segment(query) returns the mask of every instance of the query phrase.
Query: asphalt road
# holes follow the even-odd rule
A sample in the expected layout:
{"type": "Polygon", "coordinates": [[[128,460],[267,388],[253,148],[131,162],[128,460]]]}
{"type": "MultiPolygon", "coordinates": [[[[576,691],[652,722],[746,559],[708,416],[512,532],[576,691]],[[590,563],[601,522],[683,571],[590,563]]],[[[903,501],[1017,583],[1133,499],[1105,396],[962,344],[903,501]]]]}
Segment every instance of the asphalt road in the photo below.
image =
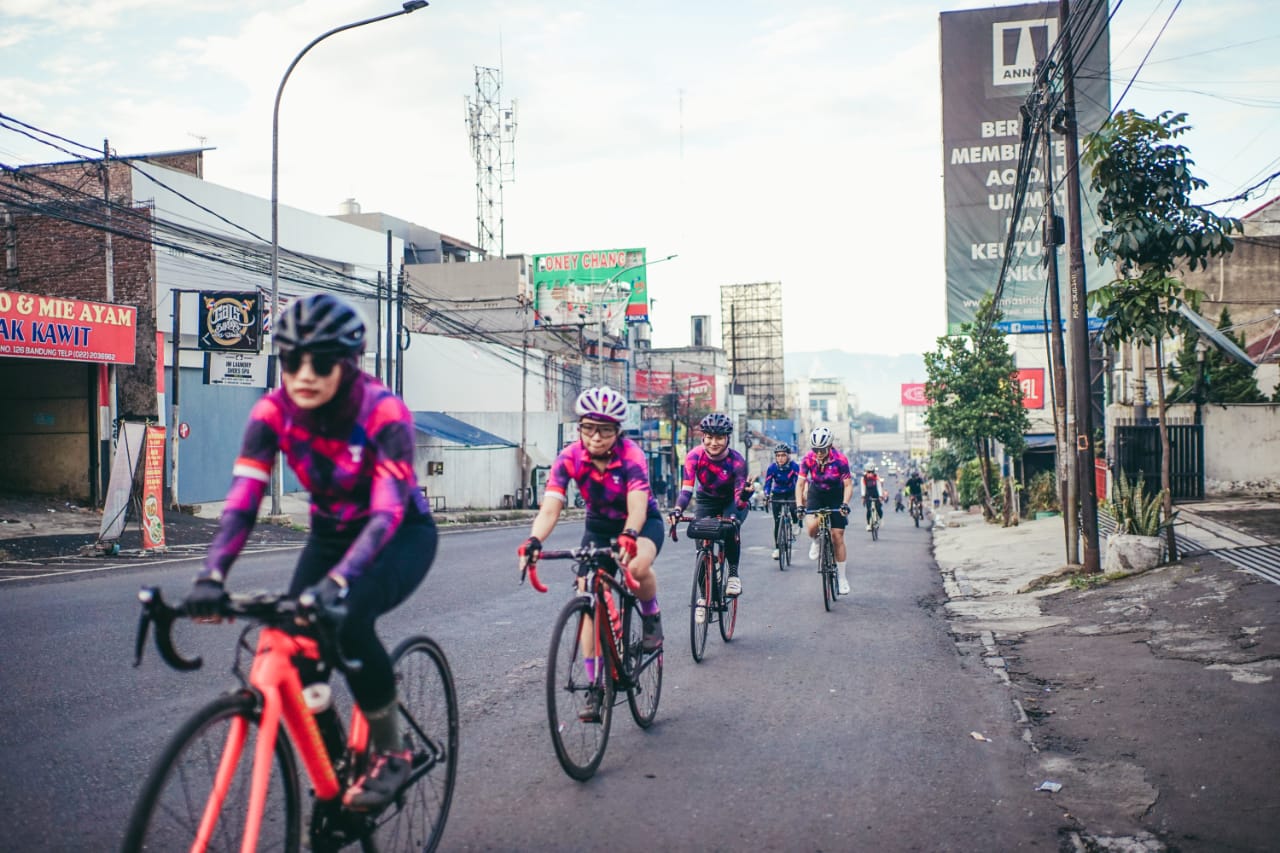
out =
{"type": "MultiPolygon", "coordinates": [[[[568,594],[568,564],[546,564],[552,592],[543,596],[518,583],[513,552],[524,528],[487,529],[446,534],[428,580],[415,598],[380,623],[388,641],[422,630],[439,639],[454,668],[463,715],[459,780],[443,850],[594,850],[606,845],[619,850],[1057,850],[1062,815],[1037,793],[1006,693],[978,661],[959,654],[941,613],[942,589],[926,530],[913,528],[906,514],[890,515],[876,543],[858,525],[850,530],[852,594],[825,613],[818,579],[801,546],[794,569],[783,574],[769,558],[769,522],[764,513],[753,513],[744,528],[743,595],[735,640],[726,646],[713,628],[704,663],[694,664],[688,650],[687,615],[693,545],[667,542],[658,563],[667,638],[665,678],[657,723],[643,732],[620,714],[598,775],[586,784],[571,781],[559,768],[549,740],[543,696],[543,666],[552,620],[568,594]]],[[[205,669],[188,675],[169,671],[150,648],[140,669],[131,668],[138,586],[156,583],[177,599],[185,589],[197,563],[180,559],[169,563],[9,584],[0,591],[0,715],[0,795],[6,811],[0,851],[100,851],[115,848],[147,767],[183,718],[234,682],[229,673],[234,627],[180,625],[179,647],[205,656],[205,669]]],[[[282,586],[295,551],[246,555],[231,576],[235,590],[282,586]]],[[[565,524],[549,547],[574,545],[581,525],[565,524]]]]}

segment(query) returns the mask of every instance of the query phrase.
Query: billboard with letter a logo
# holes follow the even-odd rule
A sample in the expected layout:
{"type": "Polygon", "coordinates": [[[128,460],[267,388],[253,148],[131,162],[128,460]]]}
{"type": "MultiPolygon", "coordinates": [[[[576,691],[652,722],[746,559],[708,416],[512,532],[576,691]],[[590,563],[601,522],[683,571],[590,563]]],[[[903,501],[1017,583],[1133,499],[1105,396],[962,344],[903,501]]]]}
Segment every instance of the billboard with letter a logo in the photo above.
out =
{"type": "MultiPolygon", "coordinates": [[[[1008,261],[999,306],[1005,316],[1000,328],[1009,333],[1043,333],[1046,323],[1046,260],[1043,237],[1047,187],[1052,186],[1058,216],[1067,213],[1062,177],[1065,166],[1065,144],[1061,129],[1050,132],[1051,180],[1047,181],[1043,137],[1032,136],[1034,128],[1055,123],[1062,98],[1062,49],[1058,2],[943,12],[940,17],[948,333],[959,334],[961,324],[972,321],[981,298],[994,290],[1008,261]],[[1042,97],[1031,98],[1039,70],[1045,62],[1050,70],[1042,97]],[[1033,121],[1024,126],[1024,107],[1033,121]]],[[[1074,14],[1070,31],[1074,57],[1078,136],[1095,131],[1106,118],[1110,107],[1109,60],[1106,5],[1099,10],[1074,14]]],[[[1100,224],[1096,217],[1084,217],[1085,287],[1099,286],[1111,278],[1091,253],[1100,224]]],[[[1086,195],[1082,208],[1093,209],[1097,204],[1086,195]]],[[[1065,254],[1060,250],[1060,267],[1065,271],[1065,254]]]]}

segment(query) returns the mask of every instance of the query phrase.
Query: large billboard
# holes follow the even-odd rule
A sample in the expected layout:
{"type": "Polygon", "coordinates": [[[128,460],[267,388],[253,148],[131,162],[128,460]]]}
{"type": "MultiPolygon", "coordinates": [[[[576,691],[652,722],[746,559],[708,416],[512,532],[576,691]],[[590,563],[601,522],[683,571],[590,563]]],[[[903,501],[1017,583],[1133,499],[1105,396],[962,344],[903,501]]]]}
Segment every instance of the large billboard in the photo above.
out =
{"type": "MultiPolygon", "coordinates": [[[[1058,2],[944,12],[940,15],[948,334],[959,333],[961,324],[972,321],[981,298],[995,289],[1004,260],[1011,223],[1017,228],[999,308],[1004,312],[1003,330],[1012,333],[1043,332],[1047,326],[1046,279],[1042,234],[1046,187],[1042,149],[1030,153],[1033,166],[1021,215],[1014,224],[1015,187],[1022,144],[1021,108],[1031,90],[1038,64],[1048,55],[1059,37],[1058,2]]],[[[1096,130],[1109,113],[1109,46],[1105,3],[1096,8],[1079,4],[1071,32],[1076,57],[1075,92],[1080,137],[1096,130]]],[[[1088,212],[1095,206],[1086,193],[1083,204],[1086,286],[1099,286],[1111,278],[1092,255],[1092,246],[1101,224],[1088,212]]],[[[1053,134],[1052,156],[1057,214],[1066,216],[1066,199],[1060,184],[1065,165],[1065,145],[1061,134],[1053,134]]],[[[1060,291],[1067,293],[1066,252],[1059,252],[1060,291]]],[[[1081,169],[1082,192],[1088,185],[1087,174],[1081,169]]],[[[1054,92],[1055,103],[1060,103],[1061,85],[1054,92]]]]}
{"type": "Polygon", "coordinates": [[[646,250],[641,248],[550,253],[533,255],[534,323],[540,326],[599,326],[603,321],[611,334],[617,334],[625,322],[644,322],[648,320],[648,303],[646,273],[646,250]]]}

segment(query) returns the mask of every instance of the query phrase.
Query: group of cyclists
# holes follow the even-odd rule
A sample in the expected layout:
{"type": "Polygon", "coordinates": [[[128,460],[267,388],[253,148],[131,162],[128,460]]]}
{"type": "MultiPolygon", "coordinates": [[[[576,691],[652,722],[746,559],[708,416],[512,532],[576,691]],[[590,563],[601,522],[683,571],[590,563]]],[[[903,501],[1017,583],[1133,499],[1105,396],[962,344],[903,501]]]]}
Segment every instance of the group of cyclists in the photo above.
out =
{"type": "MultiPolygon", "coordinates": [[[[398,726],[397,691],[389,656],[374,629],[377,618],[405,601],[424,580],[436,552],[437,532],[413,468],[414,425],[405,403],[359,366],[367,331],[353,306],[332,294],[316,294],[291,302],[279,318],[274,336],[283,384],[260,399],[250,413],[219,528],[184,606],[192,616],[214,618],[225,598],[227,575],[253,529],[277,453],[282,453],[311,497],[309,534],[289,585],[290,595],[307,595],[323,605],[343,605],[347,612],[340,637],[344,652],[364,665],[348,676],[353,696],[368,721],[374,757],[367,772],[345,793],[344,804],[354,810],[377,810],[394,798],[409,776],[409,767],[398,726]]],[[[528,535],[516,550],[522,568],[536,558],[560,519],[572,482],[586,502],[584,545],[611,547],[637,582],[645,650],[662,646],[663,633],[654,563],[664,540],[663,515],[650,486],[646,458],[640,446],[621,431],[629,408],[624,396],[606,386],[585,389],[577,398],[578,438],[560,452],[550,468],[544,497],[528,535]]],[[[810,449],[797,464],[788,445],[778,444],[762,485],[776,524],[785,511],[796,521],[803,506],[812,559],[818,558],[815,509],[832,509],[831,526],[841,594],[849,593],[844,535],[855,483],[848,458],[834,447],[831,429],[819,426],[810,433],[810,449]]],[[[752,492],[744,456],[730,447],[733,419],[715,412],[700,421],[701,443],[686,454],[679,494],[667,519],[674,522],[692,505],[695,518],[719,516],[745,521],[752,492]]],[[[868,526],[888,491],[872,464],[861,479],[868,526]]],[[[727,596],[742,595],[739,535],[726,543],[727,596]]],[[[582,720],[599,720],[599,708],[584,707],[582,720]]],[[[600,661],[587,660],[588,678],[600,661]]]]}

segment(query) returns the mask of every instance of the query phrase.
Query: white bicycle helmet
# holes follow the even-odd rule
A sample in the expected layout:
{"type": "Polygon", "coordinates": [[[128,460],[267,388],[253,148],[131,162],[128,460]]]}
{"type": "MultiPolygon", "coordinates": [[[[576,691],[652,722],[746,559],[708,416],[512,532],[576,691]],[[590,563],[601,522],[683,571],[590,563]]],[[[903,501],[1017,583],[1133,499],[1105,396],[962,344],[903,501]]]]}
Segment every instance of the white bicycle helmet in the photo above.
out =
{"type": "Polygon", "coordinates": [[[605,421],[620,424],[625,420],[628,412],[628,404],[623,395],[607,386],[588,388],[578,396],[575,406],[575,410],[579,417],[605,421]]]}
{"type": "Polygon", "coordinates": [[[822,449],[831,446],[833,436],[831,430],[824,426],[813,429],[810,435],[810,444],[813,449],[822,449]]]}

